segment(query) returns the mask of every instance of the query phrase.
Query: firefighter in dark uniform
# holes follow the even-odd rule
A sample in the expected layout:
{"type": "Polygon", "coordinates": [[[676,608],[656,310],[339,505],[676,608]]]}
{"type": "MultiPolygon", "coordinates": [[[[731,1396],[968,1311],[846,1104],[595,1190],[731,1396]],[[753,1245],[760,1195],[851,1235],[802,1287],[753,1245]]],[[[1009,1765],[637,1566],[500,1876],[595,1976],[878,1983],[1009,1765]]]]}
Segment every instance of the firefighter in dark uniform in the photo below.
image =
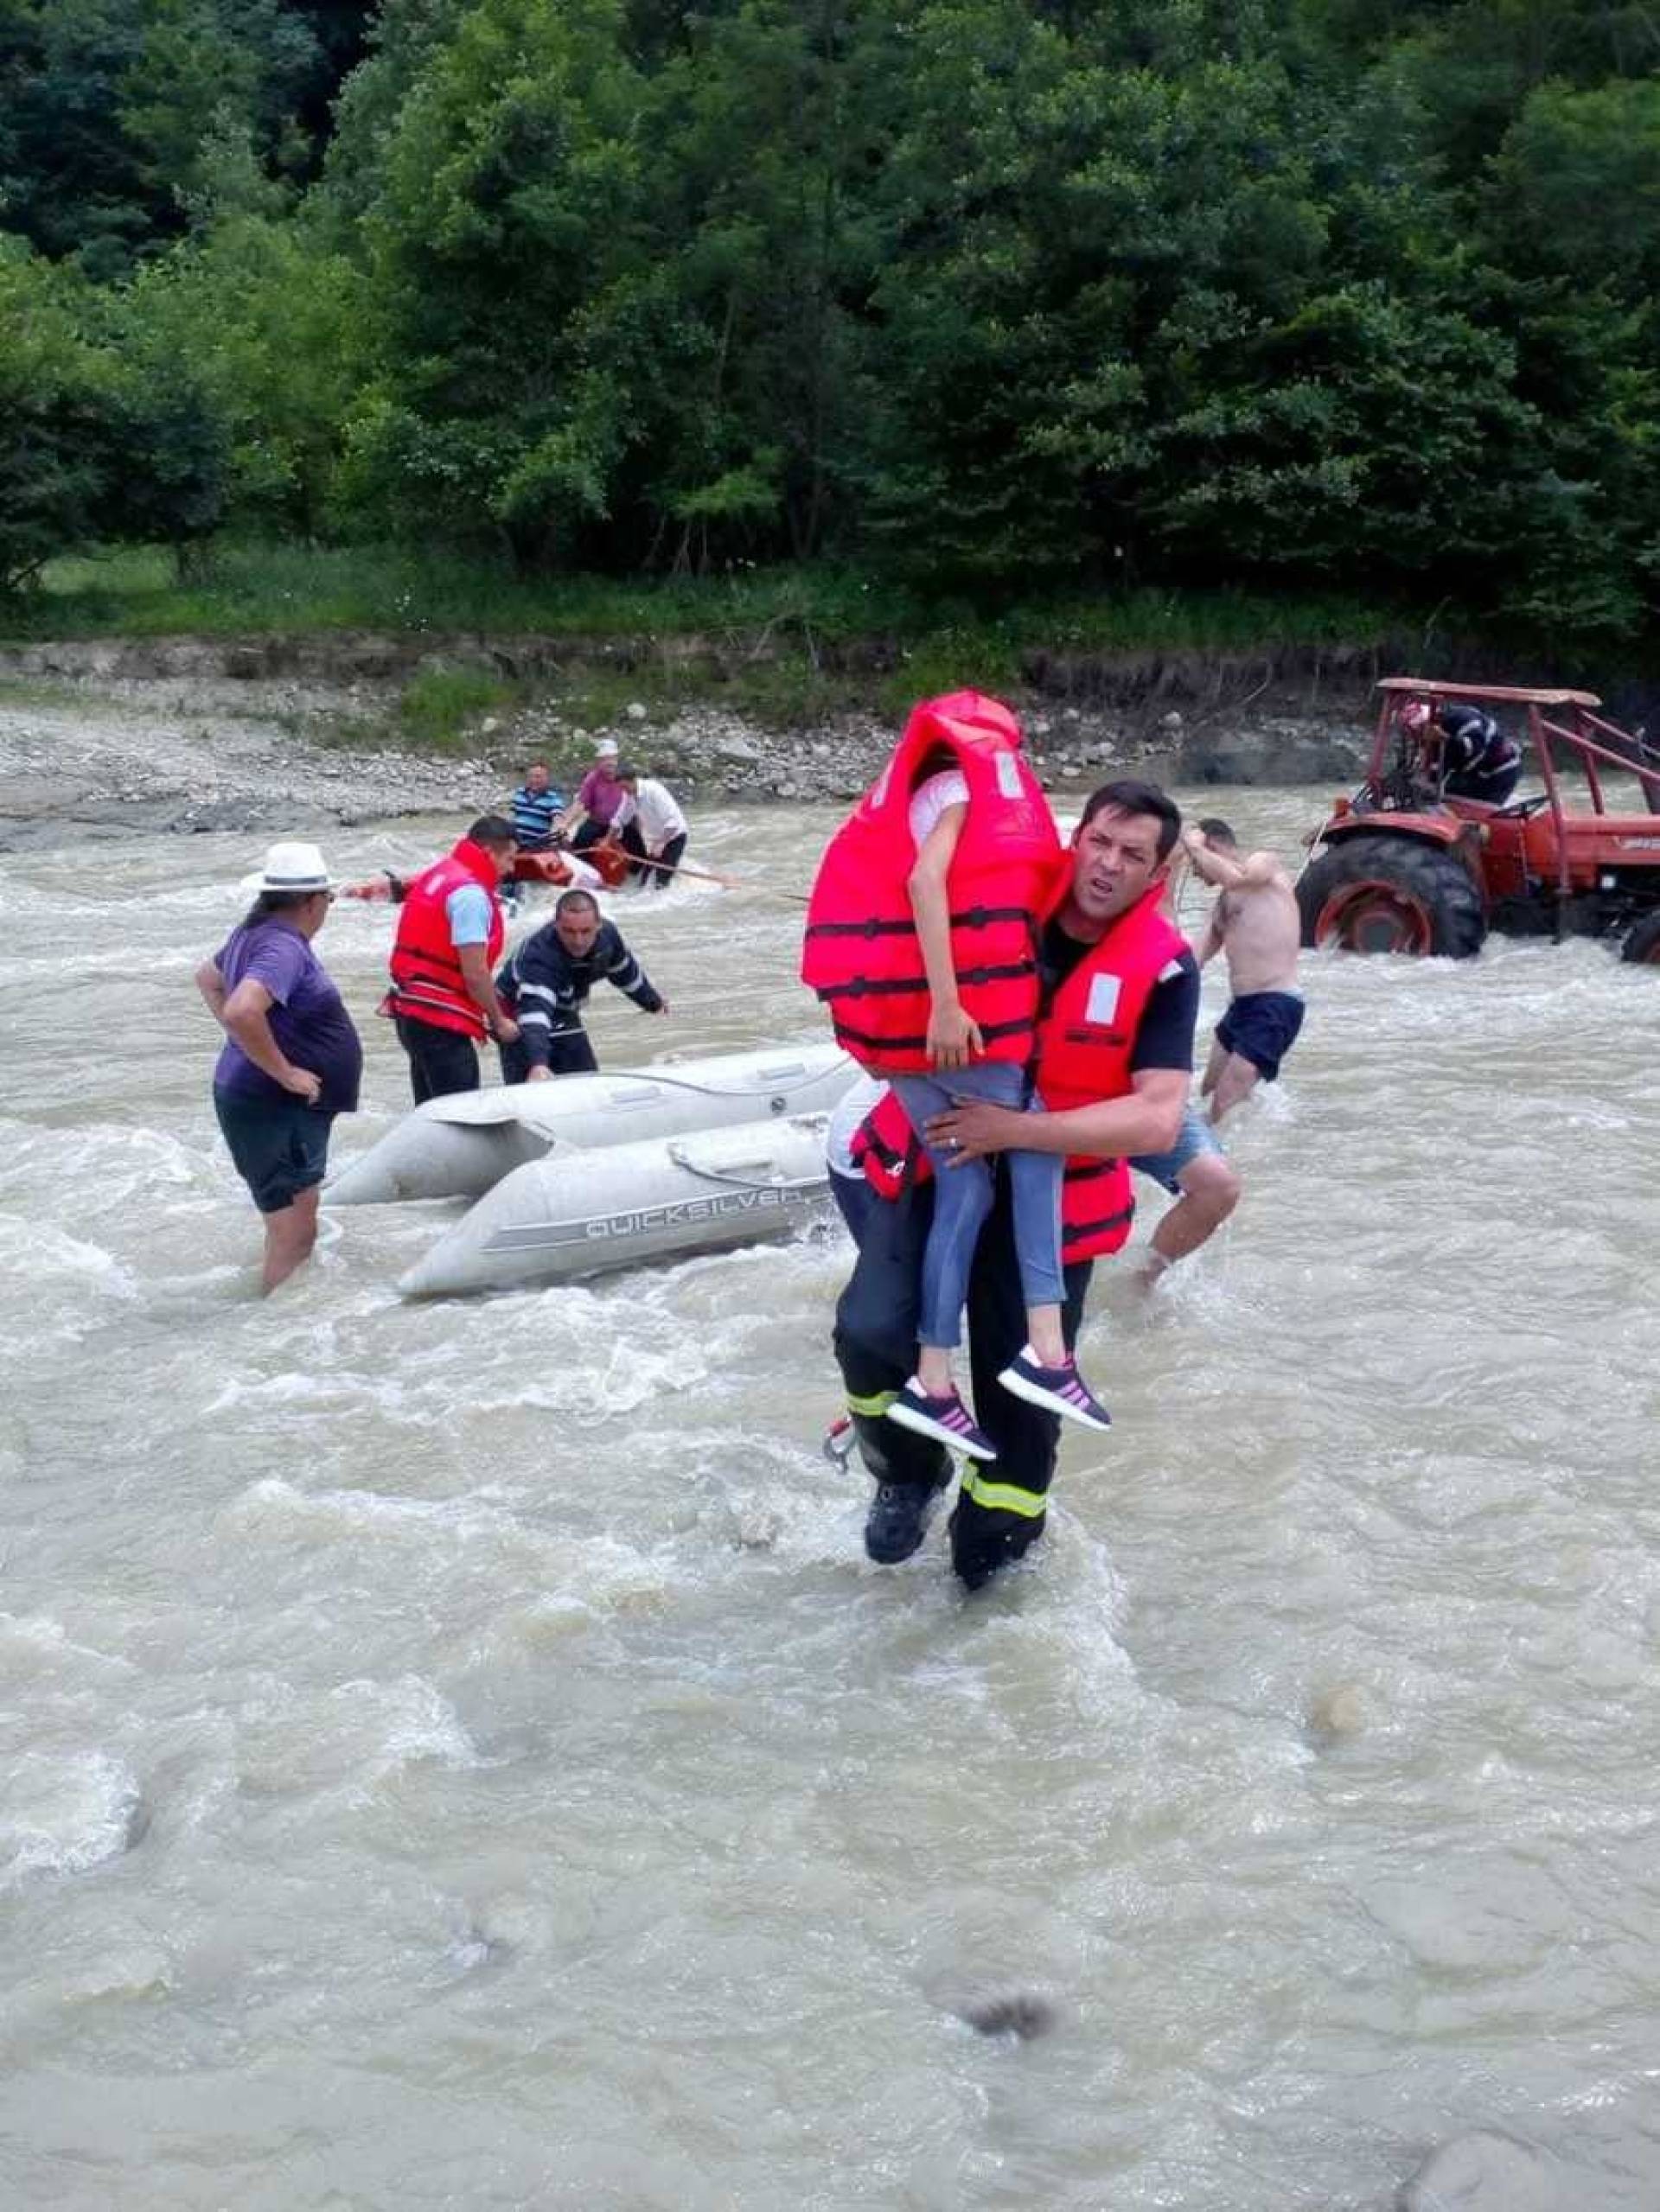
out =
{"type": "MultiPolygon", "coordinates": [[[[1037,1081],[1045,1112],[966,1102],[929,1125],[935,1144],[970,1160],[1017,1149],[1058,1151],[1069,1160],[1063,1195],[1064,1337],[1069,1349],[1076,1335],[1094,1258],[1119,1247],[1127,1236],[1133,1208],[1127,1158],[1174,1144],[1189,1093],[1200,982],[1192,952],[1158,912],[1181,819],[1175,805],[1157,787],[1127,780],[1104,787],[1090,798],[1047,914],[1040,952],[1044,988],[1038,1034],[1037,1081]]],[[[871,1208],[856,1266],[838,1306],[834,1342],[858,1448],[877,1486],[865,1529],[868,1556],[891,1565],[916,1552],[952,1471],[946,1450],[884,1418],[914,1366],[921,1267],[932,1198],[901,1113],[897,1125],[871,1128],[862,1151],[866,1175],[889,1202],[871,1208]]],[[[1060,1422],[1003,1388],[996,1379],[1025,1342],[1025,1314],[1014,1248],[1008,1178],[998,1173],[995,1202],[974,1255],[967,1305],[974,1417],[998,1450],[995,1460],[969,1464],[949,1527],[953,1568],[967,1586],[977,1587],[1042,1536],[1060,1422]]]]}
{"type": "Polygon", "coordinates": [[[1499,806],[1506,804],[1515,790],[1523,762],[1521,751],[1491,714],[1470,704],[1446,701],[1433,711],[1422,701],[1411,704],[1402,713],[1402,723],[1408,730],[1427,735],[1433,730],[1439,737],[1442,796],[1461,796],[1499,806]]]}

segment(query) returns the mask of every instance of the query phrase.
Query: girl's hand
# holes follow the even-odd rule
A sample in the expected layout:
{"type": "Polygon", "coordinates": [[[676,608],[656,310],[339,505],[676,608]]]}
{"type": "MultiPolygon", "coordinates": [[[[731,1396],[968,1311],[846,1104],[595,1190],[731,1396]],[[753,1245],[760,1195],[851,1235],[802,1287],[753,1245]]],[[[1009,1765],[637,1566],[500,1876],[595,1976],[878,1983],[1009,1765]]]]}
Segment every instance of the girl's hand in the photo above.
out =
{"type": "Polygon", "coordinates": [[[979,1027],[958,1004],[944,1007],[931,1006],[925,1045],[931,1063],[941,1069],[950,1069],[967,1067],[972,1060],[983,1055],[983,1040],[979,1027]]]}

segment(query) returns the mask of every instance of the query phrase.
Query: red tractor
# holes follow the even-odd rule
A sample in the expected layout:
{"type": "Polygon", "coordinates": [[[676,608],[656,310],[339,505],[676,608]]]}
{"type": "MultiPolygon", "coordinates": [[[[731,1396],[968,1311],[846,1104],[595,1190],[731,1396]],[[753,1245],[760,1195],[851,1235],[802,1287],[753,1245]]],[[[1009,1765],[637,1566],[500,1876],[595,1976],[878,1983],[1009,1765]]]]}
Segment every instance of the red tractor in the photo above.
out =
{"type": "Polygon", "coordinates": [[[1340,800],[1319,832],[1298,888],[1305,944],[1359,951],[1471,957],[1491,928],[1514,934],[1618,936],[1625,959],[1660,965],[1660,760],[1638,738],[1598,717],[1599,698],[1584,692],[1455,685],[1397,677],[1381,682],[1382,698],[1365,783],[1353,800],[1340,800]],[[1437,711],[1477,701],[1525,709],[1525,736],[1544,790],[1501,806],[1448,792],[1437,711]],[[1648,813],[1608,812],[1599,768],[1638,775],[1648,813]],[[1560,770],[1572,756],[1584,775],[1589,810],[1565,806],[1560,770]]]}

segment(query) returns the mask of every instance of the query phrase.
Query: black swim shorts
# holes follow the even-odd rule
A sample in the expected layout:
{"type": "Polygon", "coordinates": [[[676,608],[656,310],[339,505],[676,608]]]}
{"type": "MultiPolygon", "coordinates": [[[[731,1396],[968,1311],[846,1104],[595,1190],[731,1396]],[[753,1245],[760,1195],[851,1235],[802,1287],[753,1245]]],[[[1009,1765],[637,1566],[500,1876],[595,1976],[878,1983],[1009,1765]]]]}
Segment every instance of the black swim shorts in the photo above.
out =
{"type": "Polygon", "coordinates": [[[1264,1081],[1275,1081],[1283,1058],[1295,1042],[1304,1021],[1305,1007],[1301,996],[1293,992],[1270,991],[1242,995],[1233,1000],[1216,1030],[1216,1041],[1225,1049],[1253,1063],[1264,1081]]]}
{"type": "Polygon", "coordinates": [[[260,1212],[269,1214],[286,1209],[302,1192],[321,1183],[326,1173],[328,1147],[334,1114],[304,1105],[300,1100],[269,1100],[215,1086],[213,1097],[218,1120],[233,1162],[260,1212]]]}

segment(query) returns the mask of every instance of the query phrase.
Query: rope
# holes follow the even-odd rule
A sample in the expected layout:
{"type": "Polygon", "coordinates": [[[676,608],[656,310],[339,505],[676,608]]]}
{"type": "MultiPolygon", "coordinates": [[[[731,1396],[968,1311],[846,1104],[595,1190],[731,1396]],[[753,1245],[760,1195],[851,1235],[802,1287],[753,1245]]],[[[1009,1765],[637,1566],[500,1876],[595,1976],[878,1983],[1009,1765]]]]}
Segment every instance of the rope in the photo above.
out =
{"type": "MultiPolygon", "coordinates": [[[[701,1097],[726,1098],[744,1093],[716,1083],[705,1083],[675,1076],[654,1066],[642,1068],[615,1071],[615,1080],[642,1081],[680,1089],[701,1097]]],[[[752,1087],[758,1092],[763,1089],[770,1090],[816,1082],[820,1079],[801,1063],[792,1063],[772,1071],[761,1069],[752,1087]]]]}
{"type": "Polygon", "coordinates": [[[1333,825],[1343,818],[1335,814],[1326,818],[1318,829],[1308,840],[1304,860],[1293,881],[1293,889],[1299,885],[1313,861],[1321,841],[1327,834],[1333,825]]]}
{"type": "Polygon", "coordinates": [[[735,877],[681,863],[672,866],[648,859],[644,865],[657,876],[686,876],[693,879],[708,881],[725,889],[748,889],[805,907],[810,903],[808,895],[788,892],[751,878],[735,877]]]}

